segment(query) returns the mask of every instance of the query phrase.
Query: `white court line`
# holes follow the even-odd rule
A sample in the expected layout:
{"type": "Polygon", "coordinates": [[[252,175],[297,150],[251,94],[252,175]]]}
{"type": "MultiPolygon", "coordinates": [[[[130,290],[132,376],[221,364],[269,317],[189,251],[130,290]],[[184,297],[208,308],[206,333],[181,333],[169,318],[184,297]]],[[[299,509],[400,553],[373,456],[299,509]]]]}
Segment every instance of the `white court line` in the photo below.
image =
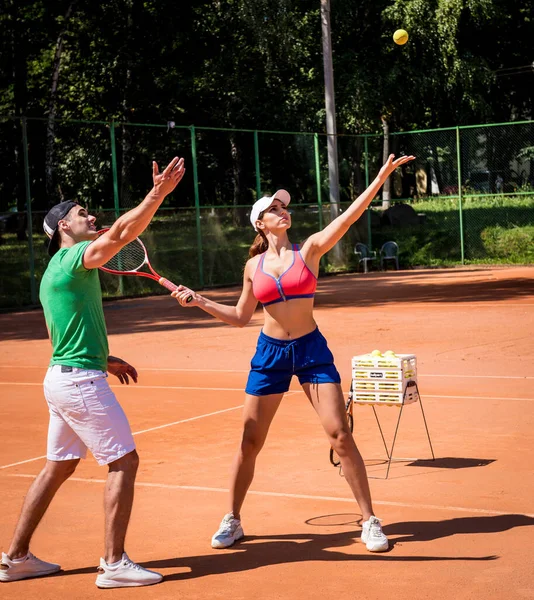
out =
{"type": "Polygon", "coordinates": [[[138,370],[141,371],[153,371],[160,372],[158,371],[167,372],[165,371],[174,372],[204,372],[227,373],[242,373],[246,374],[249,373],[249,369],[242,370],[232,369],[212,369],[190,368],[168,368],[146,367],[139,367],[138,370]]]}
{"type": "MultiPolygon", "coordinates": [[[[521,514],[530,518],[534,518],[534,514],[519,513],[515,511],[499,511],[487,509],[461,507],[445,505],[446,506],[428,504],[406,503],[391,501],[372,500],[374,504],[380,505],[414,509],[441,510],[445,511],[460,512],[494,515],[496,516],[500,515],[521,514]]],[[[327,496],[285,493],[250,490],[246,493],[250,495],[305,500],[338,502],[355,504],[355,500],[350,498],[327,496]]],[[[208,492],[223,493],[228,494],[230,490],[223,488],[218,488],[199,486],[193,486],[140,482],[136,482],[134,486],[139,487],[169,489],[208,492]]],[[[86,478],[70,477],[68,481],[88,483],[97,483],[102,484],[106,483],[106,479],[92,479],[86,478]]],[[[11,477],[35,478],[35,475],[14,473],[7,475],[11,477]]]]}
{"type": "MultiPolygon", "coordinates": [[[[207,417],[231,411],[236,410],[243,407],[243,405],[237,406],[210,413],[205,414],[165,424],[151,428],[135,432],[131,435],[137,435],[161,429],[175,425],[193,421],[207,417]]],[[[0,470],[35,461],[47,457],[44,455],[11,464],[0,466],[0,470]]]]}
{"type": "MultiPolygon", "coordinates": [[[[220,372],[229,373],[248,373],[249,369],[238,370],[232,369],[213,369],[191,368],[164,368],[143,366],[145,367],[135,367],[139,371],[158,371],[181,372],[211,372],[222,373],[220,372]]],[[[48,366],[46,365],[11,365],[1,364],[0,368],[11,369],[41,369],[43,372],[47,370],[48,366]]]]}
{"type": "Polygon", "coordinates": [[[534,398],[503,397],[486,397],[474,396],[444,395],[426,394],[426,393],[422,395],[425,397],[448,399],[467,399],[490,400],[517,401],[522,401],[533,402],[534,398]]]}
{"type": "Polygon", "coordinates": [[[231,411],[236,410],[243,407],[243,405],[239,405],[233,407],[197,416],[173,422],[154,427],[147,429],[139,431],[133,433],[133,435],[137,435],[157,430],[184,423],[193,421],[207,417],[211,416],[225,413],[231,411]]]}
{"type": "Polygon", "coordinates": [[[434,374],[430,374],[420,373],[417,377],[431,377],[454,378],[465,378],[488,379],[517,379],[521,380],[526,379],[534,379],[534,376],[512,376],[490,375],[452,375],[434,374]]]}
{"type": "MultiPolygon", "coordinates": [[[[121,386],[121,390],[148,389],[177,390],[221,391],[244,392],[243,388],[236,388],[183,386],[145,386],[137,384],[127,386],[121,386]]],[[[480,396],[441,395],[427,394],[425,392],[424,396],[429,397],[447,399],[462,399],[487,400],[522,401],[533,402],[534,398],[506,397],[480,396]]],[[[0,382],[0,385],[25,386],[43,386],[39,383],[7,382],[0,382]]],[[[291,390],[287,393],[295,394],[304,393],[303,390],[291,390]]],[[[343,393],[347,395],[348,391],[343,393]]]]}
{"type": "MultiPolygon", "coordinates": [[[[462,309],[474,307],[475,308],[485,307],[490,308],[502,308],[503,304],[506,308],[511,307],[529,307],[534,306],[534,303],[512,303],[506,304],[506,300],[500,300],[502,301],[482,302],[473,302],[468,305],[461,306],[462,309]]],[[[441,305],[445,305],[449,308],[458,306],[456,305],[464,303],[458,303],[454,301],[448,301],[444,300],[446,301],[440,302],[431,301],[426,303],[429,306],[434,306],[438,307],[441,305]]],[[[419,304],[418,300],[413,302],[419,304]]]]}
{"type": "MultiPolygon", "coordinates": [[[[210,387],[182,386],[146,386],[133,383],[135,384],[129,385],[117,386],[121,389],[154,389],[187,390],[225,391],[233,391],[244,392],[244,387],[236,388],[210,387]]],[[[6,382],[0,381],[0,385],[25,386],[37,386],[42,387],[43,383],[17,382],[6,382]]]]}
{"type": "Polygon", "coordinates": [[[0,466],[0,470],[9,468],[15,466],[31,462],[44,458],[46,458],[46,455],[41,455],[43,456],[40,456],[25,460],[19,462],[6,465],[0,466]]]}
{"type": "MultiPolygon", "coordinates": [[[[468,399],[488,401],[490,400],[509,401],[521,401],[534,402],[534,398],[505,397],[500,397],[472,396],[448,395],[442,395],[428,394],[426,393],[421,395],[425,398],[430,398],[453,399],[468,399]]],[[[305,393],[301,390],[297,390],[293,393],[305,393]]],[[[344,392],[345,396],[350,392],[344,392]]]]}
{"type": "MultiPolygon", "coordinates": [[[[228,373],[240,373],[247,374],[250,370],[216,369],[184,368],[164,368],[148,367],[138,367],[139,372],[145,371],[152,372],[177,372],[228,373]]],[[[534,379],[534,376],[520,376],[498,375],[469,375],[447,374],[435,374],[419,373],[418,377],[454,378],[496,379],[534,379]]],[[[28,365],[24,365],[23,369],[39,369],[44,372],[48,367],[28,365]]],[[[1,364],[0,369],[21,369],[21,365],[9,365],[1,364]]]]}

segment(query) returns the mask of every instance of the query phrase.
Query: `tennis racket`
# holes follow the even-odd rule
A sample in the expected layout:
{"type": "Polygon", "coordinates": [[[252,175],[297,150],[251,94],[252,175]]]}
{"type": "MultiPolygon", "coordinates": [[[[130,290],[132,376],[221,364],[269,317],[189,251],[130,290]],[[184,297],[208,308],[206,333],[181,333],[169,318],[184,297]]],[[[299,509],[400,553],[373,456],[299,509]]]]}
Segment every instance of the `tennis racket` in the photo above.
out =
{"type": "MultiPolygon", "coordinates": [[[[347,401],[345,407],[348,422],[351,433],[353,432],[354,423],[353,414],[353,393],[352,382],[351,385],[347,401]]],[[[336,467],[339,467],[341,462],[339,456],[331,446],[330,451],[330,456],[329,454],[331,464],[336,467]]]]}
{"type": "MultiPolygon", "coordinates": [[[[130,275],[144,277],[154,280],[167,289],[172,292],[177,290],[178,286],[158,274],[151,265],[146,248],[140,238],[136,238],[125,246],[107,262],[99,268],[105,272],[118,275],[130,275]],[[140,271],[145,265],[151,272],[140,271]]],[[[104,233],[110,229],[106,228],[99,231],[99,234],[104,233]]],[[[190,296],[187,300],[188,303],[192,301],[194,297],[190,296]]]]}

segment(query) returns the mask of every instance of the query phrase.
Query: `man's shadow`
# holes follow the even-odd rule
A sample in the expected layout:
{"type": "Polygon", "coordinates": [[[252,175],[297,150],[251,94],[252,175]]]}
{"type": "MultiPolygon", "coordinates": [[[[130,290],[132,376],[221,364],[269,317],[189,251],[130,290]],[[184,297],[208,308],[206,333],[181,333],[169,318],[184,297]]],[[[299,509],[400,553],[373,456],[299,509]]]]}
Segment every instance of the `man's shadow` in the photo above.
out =
{"type": "MultiPolygon", "coordinates": [[[[252,570],[266,566],[311,561],[346,562],[375,561],[406,562],[459,561],[489,561],[498,559],[496,555],[472,556],[404,556],[388,552],[373,554],[368,552],[359,540],[360,531],[349,531],[323,534],[313,532],[263,536],[253,535],[247,536],[230,549],[213,551],[209,554],[161,559],[140,563],[148,569],[175,569],[179,571],[165,575],[165,581],[192,579],[219,574],[252,570]],[[355,545],[354,554],[339,549],[355,545]]],[[[519,527],[534,525],[534,518],[518,514],[492,516],[455,518],[441,521],[417,521],[394,523],[383,528],[388,536],[404,536],[390,541],[393,548],[396,543],[408,541],[429,541],[458,534],[496,533],[519,527]]],[[[95,566],[61,572],[58,576],[95,572],[95,566]]],[[[308,523],[323,519],[327,520],[330,514],[310,519],[308,523]]]]}

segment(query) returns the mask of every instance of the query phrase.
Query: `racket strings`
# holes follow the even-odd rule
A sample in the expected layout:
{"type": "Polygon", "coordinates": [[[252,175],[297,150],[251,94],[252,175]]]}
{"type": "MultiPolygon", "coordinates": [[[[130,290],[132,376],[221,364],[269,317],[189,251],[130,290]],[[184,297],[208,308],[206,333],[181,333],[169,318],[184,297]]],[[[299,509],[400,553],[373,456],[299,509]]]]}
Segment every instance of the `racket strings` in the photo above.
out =
{"type": "Polygon", "coordinates": [[[125,246],[102,267],[112,270],[125,272],[138,270],[144,263],[146,256],[144,246],[136,239],[129,243],[125,246]]]}

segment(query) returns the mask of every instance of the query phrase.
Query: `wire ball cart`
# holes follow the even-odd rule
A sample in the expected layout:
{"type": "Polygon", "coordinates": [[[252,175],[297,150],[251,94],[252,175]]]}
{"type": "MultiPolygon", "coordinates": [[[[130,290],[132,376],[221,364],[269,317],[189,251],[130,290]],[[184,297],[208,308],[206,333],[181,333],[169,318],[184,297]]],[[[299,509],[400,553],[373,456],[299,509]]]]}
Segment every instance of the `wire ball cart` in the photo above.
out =
{"type": "MultiPolygon", "coordinates": [[[[401,418],[405,405],[412,404],[418,402],[421,409],[424,425],[432,456],[432,460],[436,460],[434,453],[417,381],[417,363],[416,356],[412,354],[396,354],[390,350],[383,354],[375,349],[372,353],[354,356],[352,360],[352,369],[351,384],[346,406],[347,417],[351,433],[354,425],[353,410],[354,405],[371,405],[380,433],[388,460],[388,464],[385,479],[388,478],[401,418]],[[399,414],[397,420],[391,448],[388,448],[376,409],[377,406],[395,406],[399,408],[399,414]]],[[[336,467],[340,466],[340,459],[336,452],[331,447],[330,452],[330,462],[336,467]]]]}

